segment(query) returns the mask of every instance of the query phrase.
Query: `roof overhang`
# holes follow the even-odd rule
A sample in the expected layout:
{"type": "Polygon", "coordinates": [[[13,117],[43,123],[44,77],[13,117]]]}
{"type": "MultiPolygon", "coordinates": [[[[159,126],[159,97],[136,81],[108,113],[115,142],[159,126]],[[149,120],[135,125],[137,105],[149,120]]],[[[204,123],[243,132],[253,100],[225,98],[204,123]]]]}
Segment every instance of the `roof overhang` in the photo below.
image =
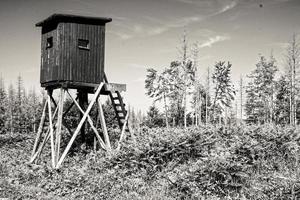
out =
{"type": "Polygon", "coordinates": [[[78,23],[85,24],[100,25],[104,25],[107,23],[112,21],[112,19],[111,18],[99,17],[83,16],[67,14],[53,14],[44,20],[36,24],[37,27],[41,27],[46,26],[52,24],[57,24],[61,22],[78,23]]]}

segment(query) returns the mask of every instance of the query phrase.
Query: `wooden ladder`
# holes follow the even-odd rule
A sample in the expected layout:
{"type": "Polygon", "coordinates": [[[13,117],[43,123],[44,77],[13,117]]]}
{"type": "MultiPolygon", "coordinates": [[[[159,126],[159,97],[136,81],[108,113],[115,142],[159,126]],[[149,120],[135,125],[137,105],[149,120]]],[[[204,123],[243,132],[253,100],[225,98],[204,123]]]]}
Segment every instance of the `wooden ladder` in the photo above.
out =
{"type": "MultiPolygon", "coordinates": [[[[117,118],[118,123],[121,130],[123,129],[124,122],[128,120],[127,111],[124,104],[123,99],[119,91],[113,91],[115,92],[109,91],[109,96],[111,100],[112,104],[113,107],[116,115],[115,118],[117,118]]],[[[126,126],[125,131],[129,132],[128,123],[126,123],[126,126]]],[[[104,79],[105,83],[109,83],[108,82],[106,75],[104,75],[104,79]]]]}

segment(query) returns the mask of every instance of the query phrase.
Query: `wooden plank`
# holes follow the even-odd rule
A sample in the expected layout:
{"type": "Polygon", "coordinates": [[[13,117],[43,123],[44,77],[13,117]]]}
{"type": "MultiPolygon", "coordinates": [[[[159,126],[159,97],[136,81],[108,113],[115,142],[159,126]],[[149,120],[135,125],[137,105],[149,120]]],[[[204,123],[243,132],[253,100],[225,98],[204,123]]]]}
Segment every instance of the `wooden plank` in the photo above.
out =
{"type": "Polygon", "coordinates": [[[126,90],[126,84],[110,83],[105,83],[104,88],[105,91],[108,91],[113,93],[118,91],[119,92],[127,91],[126,90]]]}
{"type": "Polygon", "coordinates": [[[117,150],[120,150],[121,144],[123,142],[125,134],[125,130],[127,125],[129,114],[128,112],[126,115],[124,124],[123,124],[121,133],[117,148],[117,150]]]}
{"type": "Polygon", "coordinates": [[[102,130],[103,132],[105,143],[107,147],[107,150],[111,151],[109,150],[111,150],[111,146],[109,137],[107,129],[105,120],[104,115],[104,114],[100,98],[98,98],[98,102],[97,100],[99,108],[99,117],[101,125],[102,130]]]}
{"type": "Polygon", "coordinates": [[[55,163],[59,162],[58,161],[59,156],[60,152],[60,145],[61,135],[62,125],[63,109],[65,95],[65,91],[62,87],[60,90],[60,100],[58,106],[58,113],[57,124],[56,135],[55,140],[56,138],[55,147],[56,154],[55,156],[56,160],[55,163]]]}
{"type": "Polygon", "coordinates": [[[52,162],[52,166],[55,167],[55,158],[54,143],[53,129],[52,118],[51,104],[51,100],[50,95],[53,96],[50,94],[48,94],[48,110],[49,120],[50,134],[51,142],[50,140],[51,144],[51,152],[52,162]]]}
{"type": "Polygon", "coordinates": [[[41,134],[43,130],[45,119],[46,115],[47,101],[46,101],[44,106],[42,115],[38,130],[35,141],[34,146],[32,152],[32,156],[30,157],[33,157],[35,153],[40,140],[41,134]]]}
{"type": "Polygon", "coordinates": [[[104,76],[105,68],[105,26],[101,26],[101,46],[100,50],[101,48],[100,56],[101,62],[100,60],[101,64],[100,62],[101,69],[101,73],[100,78],[101,76],[101,82],[104,76]]]}
{"type": "MultiPolygon", "coordinates": [[[[48,126],[48,128],[46,132],[45,136],[42,143],[39,147],[37,151],[33,157],[31,158],[30,163],[34,162],[39,156],[40,155],[42,150],[43,150],[45,143],[49,140],[50,136],[50,126],[48,126]]],[[[58,109],[58,108],[57,106],[53,114],[52,119],[53,121],[57,113],[58,109]]],[[[48,100],[46,101],[47,103],[48,106],[48,100]]]]}
{"type": "Polygon", "coordinates": [[[95,94],[86,111],[83,117],[77,127],[75,131],[66,148],[58,162],[56,166],[56,168],[59,168],[63,162],[72,145],[80,130],[83,124],[87,117],[93,106],[93,105],[98,98],[98,97],[103,86],[103,83],[101,83],[98,88],[95,94]]]}

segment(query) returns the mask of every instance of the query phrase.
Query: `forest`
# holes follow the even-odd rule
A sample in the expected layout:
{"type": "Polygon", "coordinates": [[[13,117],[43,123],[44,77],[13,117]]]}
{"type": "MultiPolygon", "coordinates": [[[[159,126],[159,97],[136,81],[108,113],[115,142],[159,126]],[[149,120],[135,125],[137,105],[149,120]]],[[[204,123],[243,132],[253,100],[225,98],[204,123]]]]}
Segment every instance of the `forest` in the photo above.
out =
{"type": "MultiPolygon", "coordinates": [[[[232,68],[234,64],[229,61],[216,61],[214,66],[206,66],[206,74],[201,74],[199,69],[204,67],[199,61],[201,56],[198,43],[189,44],[186,31],[184,31],[179,50],[180,59],[171,61],[169,66],[160,71],[155,68],[148,68],[144,84],[147,96],[154,100],[145,115],[139,109],[128,105],[129,125],[134,137],[128,137],[121,150],[108,154],[104,151],[78,145],[74,146],[64,167],[58,170],[53,170],[49,164],[50,147],[46,147],[46,153],[39,163],[28,163],[46,96],[44,90],[25,89],[21,74],[16,79],[16,83],[6,86],[2,76],[0,82],[0,198],[17,199],[296,199],[300,199],[299,165],[300,137],[299,133],[300,103],[299,94],[300,41],[296,34],[291,37],[284,53],[284,66],[278,66],[278,62],[273,54],[267,55],[258,54],[257,62],[250,74],[241,75],[236,85],[232,79],[232,68]]],[[[107,100],[103,106],[105,117],[111,138],[115,137],[119,130],[111,103],[107,100]]],[[[75,128],[78,112],[71,110],[66,122],[75,128]]],[[[67,99],[66,104],[71,104],[71,99],[67,99]]]]}

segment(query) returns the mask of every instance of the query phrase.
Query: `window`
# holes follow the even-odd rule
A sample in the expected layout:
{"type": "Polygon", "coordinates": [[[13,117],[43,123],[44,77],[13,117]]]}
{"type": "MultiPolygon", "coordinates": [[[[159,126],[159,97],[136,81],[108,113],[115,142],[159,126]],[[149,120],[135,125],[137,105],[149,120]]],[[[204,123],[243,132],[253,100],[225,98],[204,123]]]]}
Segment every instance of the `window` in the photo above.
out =
{"type": "Polygon", "coordinates": [[[46,49],[51,48],[53,45],[53,37],[49,37],[48,39],[47,37],[46,49]]]}
{"type": "Polygon", "coordinates": [[[78,39],[78,48],[83,49],[88,49],[86,50],[90,49],[89,45],[89,41],[84,39],[78,39]]]}

